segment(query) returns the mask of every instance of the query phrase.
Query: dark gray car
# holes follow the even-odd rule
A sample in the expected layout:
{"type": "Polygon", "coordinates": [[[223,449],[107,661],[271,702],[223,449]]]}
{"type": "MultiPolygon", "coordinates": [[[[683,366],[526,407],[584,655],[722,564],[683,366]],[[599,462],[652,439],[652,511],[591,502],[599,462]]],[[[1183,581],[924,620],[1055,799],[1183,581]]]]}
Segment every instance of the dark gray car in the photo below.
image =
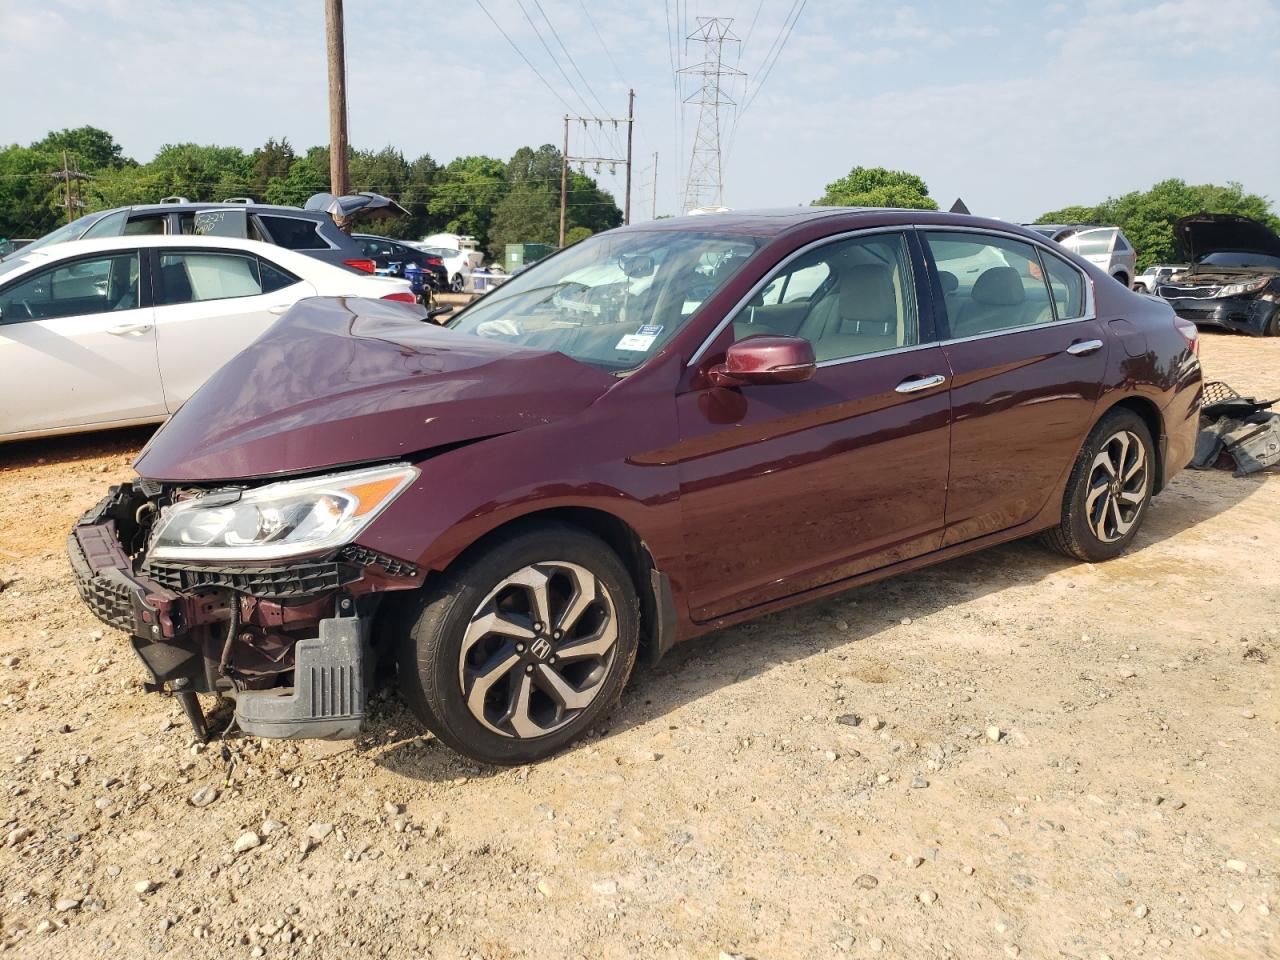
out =
{"type": "Polygon", "coordinates": [[[374,273],[374,263],[353,240],[339,229],[328,212],[293,207],[254,203],[246,198],[214,203],[188,201],[184,198],[172,198],[157,204],[121,207],[88,214],[34,241],[27,249],[73,240],[128,235],[170,234],[225,236],[258,240],[291,249],[331,264],[358,272],[374,273]]]}

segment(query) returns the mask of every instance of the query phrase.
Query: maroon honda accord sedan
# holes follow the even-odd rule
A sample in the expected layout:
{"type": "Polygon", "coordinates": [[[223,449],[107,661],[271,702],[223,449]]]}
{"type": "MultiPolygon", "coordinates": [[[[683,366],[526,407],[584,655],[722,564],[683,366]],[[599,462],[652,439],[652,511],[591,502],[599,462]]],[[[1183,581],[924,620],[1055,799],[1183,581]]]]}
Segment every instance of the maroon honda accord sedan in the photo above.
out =
{"type": "Polygon", "coordinates": [[[377,663],[397,668],[399,688],[423,723],[449,746],[483,762],[518,763],[545,757],[576,739],[616,703],[637,659],[653,661],[680,640],[870,581],[1030,534],[1080,560],[1106,561],[1130,545],[1154,496],[1191,457],[1202,385],[1195,329],[1164,304],[1135,294],[1038,234],[999,221],[918,211],[815,209],[670,219],[596,235],[545,260],[463,310],[444,329],[407,320],[390,305],[338,298],[303,301],[216,375],[158,432],[137,459],[138,480],[116,487],[73,528],[68,550],[83,598],[102,619],[128,633],[155,691],[176,694],[199,732],[205,728],[199,693],[233,698],[236,723],[254,736],[355,737],[377,663]]]}

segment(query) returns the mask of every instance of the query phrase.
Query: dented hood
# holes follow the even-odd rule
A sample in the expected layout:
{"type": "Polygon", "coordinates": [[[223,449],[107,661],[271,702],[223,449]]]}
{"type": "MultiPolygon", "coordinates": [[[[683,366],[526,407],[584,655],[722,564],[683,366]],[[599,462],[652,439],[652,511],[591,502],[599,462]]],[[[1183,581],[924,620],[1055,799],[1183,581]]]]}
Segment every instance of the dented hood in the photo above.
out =
{"type": "Polygon", "coordinates": [[[558,353],[531,349],[458,333],[416,320],[397,304],[356,298],[318,298],[301,301],[254,343],[214,374],[153,437],[134,464],[140,475],[149,479],[200,483],[312,472],[347,465],[405,457],[430,449],[538,426],[580,411],[617,382],[612,376],[558,353]]]}
{"type": "Polygon", "coordinates": [[[1238,215],[1202,213],[1182,218],[1174,224],[1175,246],[1181,259],[1194,264],[1199,258],[1214,252],[1233,251],[1280,256],[1280,237],[1266,225],[1256,220],[1238,215]]]}

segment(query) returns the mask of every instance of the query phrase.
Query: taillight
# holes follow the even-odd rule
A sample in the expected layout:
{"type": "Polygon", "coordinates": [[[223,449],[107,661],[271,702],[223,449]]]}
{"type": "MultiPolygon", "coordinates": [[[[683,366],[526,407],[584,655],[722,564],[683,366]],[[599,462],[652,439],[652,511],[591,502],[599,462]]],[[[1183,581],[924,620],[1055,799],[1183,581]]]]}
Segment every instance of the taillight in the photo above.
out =
{"type": "Polygon", "coordinates": [[[426,257],[425,262],[430,265],[437,266],[442,266],[443,262],[441,258],[437,257],[426,257]]]}
{"type": "Polygon", "coordinates": [[[1179,333],[1186,342],[1191,352],[1198,357],[1199,356],[1200,342],[1198,336],[1198,329],[1194,323],[1181,317],[1175,315],[1174,320],[1174,324],[1179,333]]]}
{"type": "Polygon", "coordinates": [[[417,302],[415,295],[409,292],[397,292],[385,295],[380,299],[413,304],[417,302]]]}
{"type": "Polygon", "coordinates": [[[345,265],[353,269],[372,274],[376,272],[376,263],[371,259],[348,259],[343,261],[345,265]]]}

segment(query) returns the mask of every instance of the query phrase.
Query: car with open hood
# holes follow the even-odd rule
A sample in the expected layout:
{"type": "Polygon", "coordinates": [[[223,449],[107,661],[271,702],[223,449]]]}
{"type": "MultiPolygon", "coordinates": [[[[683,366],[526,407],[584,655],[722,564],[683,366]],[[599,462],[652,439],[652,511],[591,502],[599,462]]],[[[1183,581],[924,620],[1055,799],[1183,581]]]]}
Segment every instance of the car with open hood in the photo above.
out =
{"type": "Polygon", "coordinates": [[[1157,293],[1171,304],[1177,315],[1199,325],[1213,326],[1257,336],[1280,336],[1280,237],[1268,226],[1254,219],[1236,215],[1199,214],[1183,218],[1175,224],[1175,242],[1180,254],[1191,266],[1173,274],[1157,288],[1157,293]]]}
{"type": "Polygon", "coordinates": [[[395,667],[399,689],[421,721],[446,744],[480,761],[513,764],[544,758],[596,727],[618,700],[636,661],[655,662],[676,642],[903,571],[1036,533],[1067,556],[1102,562],[1132,545],[1153,498],[1192,456],[1202,386],[1195,327],[1038,234],[1000,221],[925,211],[805,208],[676,218],[601,233],[543,260],[460,312],[443,328],[408,322],[380,302],[313,299],[300,303],[193,395],[139,454],[135,481],[116,486],[73,527],[67,546],[81,596],[100,618],[125,632],[148,673],[148,689],[177,696],[202,731],[201,694],[229,696],[244,732],[275,737],[354,737],[361,726],[375,661],[395,667]]]}

